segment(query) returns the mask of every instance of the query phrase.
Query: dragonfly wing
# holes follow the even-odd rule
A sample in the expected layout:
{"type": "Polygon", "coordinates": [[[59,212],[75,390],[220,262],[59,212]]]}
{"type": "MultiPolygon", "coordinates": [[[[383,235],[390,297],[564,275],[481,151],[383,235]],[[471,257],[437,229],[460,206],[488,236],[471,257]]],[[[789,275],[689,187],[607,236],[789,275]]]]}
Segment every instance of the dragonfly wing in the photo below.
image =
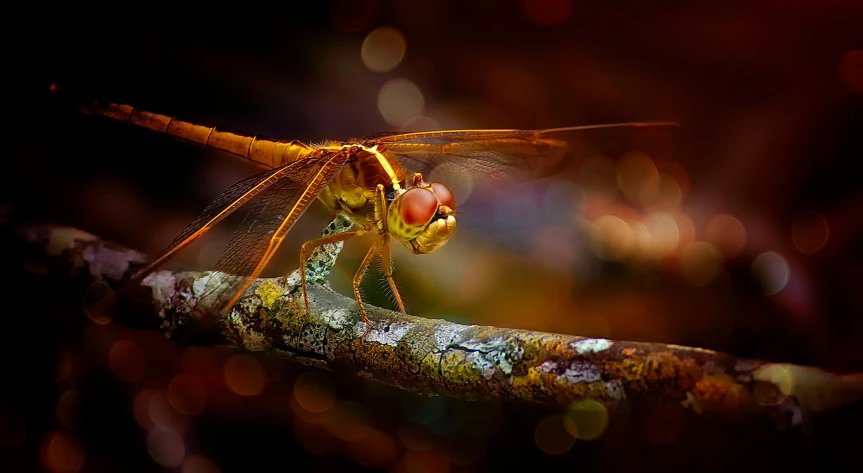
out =
{"type": "Polygon", "coordinates": [[[214,314],[223,312],[235,303],[263,270],[295,223],[313,201],[337,174],[347,160],[348,153],[336,150],[318,157],[296,161],[288,165],[277,181],[261,193],[259,199],[236,230],[216,265],[215,270],[225,274],[211,279],[198,305],[205,313],[214,314]]]}
{"type": "Polygon", "coordinates": [[[581,126],[541,130],[460,130],[413,133],[373,137],[368,142],[384,145],[385,152],[397,158],[408,172],[421,172],[426,177],[438,166],[450,163],[460,172],[466,173],[475,179],[502,182],[539,178],[552,174],[566,164],[572,150],[568,142],[554,136],[568,132],[580,132],[593,129],[652,126],[678,126],[671,122],[629,122],[622,123],[581,126]]]}
{"type": "Polygon", "coordinates": [[[249,177],[234,184],[224,191],[191,222],[154,261],[134,275],[133,279],[140,280],[159,267],[180,250],[201,236],[223,219],[232,213],[249,200],[278,181],[281,177],[290,172],[289,165],[269,170],[249,177]]]}

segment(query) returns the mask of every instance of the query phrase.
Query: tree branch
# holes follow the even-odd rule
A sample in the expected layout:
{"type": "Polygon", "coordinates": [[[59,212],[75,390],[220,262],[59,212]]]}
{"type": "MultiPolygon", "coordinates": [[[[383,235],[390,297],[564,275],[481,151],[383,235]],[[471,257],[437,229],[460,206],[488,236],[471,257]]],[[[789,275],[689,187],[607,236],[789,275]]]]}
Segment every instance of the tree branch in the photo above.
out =
{"type": "MultiPolygon", "coordinates": [[[[598,400],[612,410],[624,410],[644,402],[676,402],[700,414],[745,414],[768,415],[799,426],[809,414],[833,409],[857,401],[863,392],[863,374],[834,375],[815,368],[740,359],[710,350],[658,343],[631,342],[484,326],[466,325],[407,315],[375,307],[366,306],[374,329],[361,341],[365,329],[354,300],[333,292],[324,281],[342,245],[334,244],[315,252],[308,265],[310,315],[304,313],[298,272],[285,277],[256,280],[243,298],[225,315],[209,321],[195,314],[194,306],[210,279],[232,277],[221,273],[157,271],[144,280],[141,286],[123,286],[115,292],[105,284],[95,284],[87,292],[87,314],[96,320],[107,317],[127,326],[159,330],[172,340],[199,345],[226,346],[271,353],[317,367],[352,373],[412,391],[471,399],[494,399],[567,404],[584,399],[598,400]]],[[[146,256],[77,229],[58,225],[13,224],[7,217],[1,225],[14,230],[20,244],[39,251],[54,271],[114,285],[146,262],[146,256]]],[[[324,233],[346,229],[345,221],[334,221],[324,233]]]]}

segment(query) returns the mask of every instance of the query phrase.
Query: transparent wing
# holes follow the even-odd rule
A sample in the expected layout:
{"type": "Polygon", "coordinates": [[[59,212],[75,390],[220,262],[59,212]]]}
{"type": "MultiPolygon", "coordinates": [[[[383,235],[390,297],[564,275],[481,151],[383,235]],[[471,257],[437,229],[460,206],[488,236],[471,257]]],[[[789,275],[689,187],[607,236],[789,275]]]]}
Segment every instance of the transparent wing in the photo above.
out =
{"type": "Polygon", "coordinates": [[[231,276],[224,277],[220,275],[211,279],[197,307],[210,314],[220,313],[230,308],[243,294],[253,281],[263,270],[295,223],[312,202],[329,183],[346,161],[348,154],[339,151],[325,154],[317,158],[299,160],[289,164],[285,173],[274,183],[261,192],[260,198],[236,230],[214,269],[231,276]]]}
{"type": "Polygon", "coordinates": [[[367,143],[371,145],[377,144],[385,148],[384,153],[393,156],[410,172],[419,172],[427,177],[434,168],[446,163],[452,163],[461,171],[470,174],[475,178],[501,182],[542,177],[551,174],[564,164],[571,147],[566,141],[554,138],[553,134],[608,128],[656,126],[678,126],[672,122],[629,122],[623,123],[581,126],[540,130],[458,130],[425,132],[391,135],[377,135],[367,138],[367,143]]]}
{"type": "Polygon", "coordinates": [[[159,256],[147,266],[136,273],[132,278],[138,280],[142,279],[162,265],[179,251],[204,234],[223,219],[232,213],[249,200],[278,181],[283,177],[292,174],[291,164],[279,168],[266,171],[249,177],[234,184],[224,191],[197,216],[172,242],[159,256]]]}

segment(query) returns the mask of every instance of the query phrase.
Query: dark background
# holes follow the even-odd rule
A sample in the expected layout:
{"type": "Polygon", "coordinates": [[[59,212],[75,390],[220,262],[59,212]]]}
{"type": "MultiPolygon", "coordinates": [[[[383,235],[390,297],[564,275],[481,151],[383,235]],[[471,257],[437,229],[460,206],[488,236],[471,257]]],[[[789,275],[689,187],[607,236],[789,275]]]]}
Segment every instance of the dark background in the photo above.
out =
{"type": "MultiPolygon", "coordinates": [[[[575,226],[572,206],[540,207],[549,182],[471,197],[460,210],[459,233],[448,246],[424,258],[396,252],[396,274],[411,313],[463,322],[692,345],[749,357],[817,366],[843,373],[862,371],[861,239],[863,204],[859,174],[863,62],[860,6],[850,0],[546,2],[569,10],[560,24],[536,24],[523,2],[474,1],[426,2],[311,2],[303,7],[231,5],[91,8],[29,4],[27,14],[6,15],[4,30],[5,124],[0,201],[30,219],[68,224],[150,254],[159,252],[221,189],[256,171],[250,164],[103,118],[82,115],[47,90],[54,82],[82,97],[97,97],[196,122],[306,142],[346,139],[395,129],[378,112],[377,91],[390,78],[407,77],[423,92],[427,114],[445,128],[538,128],[638,120],[676,120],[680,130],[639,133],[623,130],[576,136],[582,146],[615,159],[632,148],[681,165],[690,186],[678,210],[691,218],[698,241],[714,214],[733,214],[747,229],[747,245],[739,255],[723,261],[720,274],[711,285],[692,287],[670,266],[598,259],[575,226]],[[395,70],[381,74],[364,68],[359,52],[366,34],[383,24],[397,28],[406,37],[407,55],[395,70]],[[792,274],[782,292],[769,296],[751,275],[753,260],[768,250],[782,255],[792,274]],[[813,255],[801,253],[791,240],[793,224],[808,212],[818,212],[830,228],[826,245],[813,255]],[[494,220],[495,202],[526,202],[533,204],[494,220]],[[562,249],[576,257],[557,259],[561,238],[546,239],[562,226],[572,231],[562,249]]],[[[159,471],[147,449],[147,432],[131,416],[133,399],[143,388],[164,389],[182,365],[181,349],[153,335],[94,325],[75,307],[62,314],[27,302],[41,293],[22,283],[10,296],[9,317],[26,317],[21,330],[48,330],[22,354],[10,351],[0,407],[6,426],[1,453],[18,472],[44,468],[39,447],[58,425],[55,403],[67,389],[80,393],[76,426],[67,429],[85,452],[83,471],[159,471]],[[118,338],[142,345],[148,367],[141,381],[126,383],[113,376],[104,359],[118,338]],[[76,373],[55,381],[56,364],[73,358],[76,373]]],[[[534,426],[550,409],[485,403],[500,427],[471,433],[466,427],[432,434],[440,445],[459,443],[459,434],[481,439],[483,453],[471,462],[458,460],[442,445],[415,462],[392,462],[399,471],[494,471],[504,467],[574,469],[713,469],[801,466],[838,471],[860,461],[850,453],[860,436],[835,430],[854,423],[826,422],[809,437],[777,434],[768,426],[730,426],[690,419],[671,445],[657,444],[640,417],[614,419],[607,434],[595,442],[579,442],[563,455],[546,455],[534,443],[534,426]]],[[[318,470],[362,468],[349,453],[310,454],[293,411],[285,407],[295,378],[306,369],[260,356],[273,381],[259,398],[232,397],[223,384],[207,385],[212,402],[184,431],[187,453],[206,456],[223,471],[251,471],[275,461],[285,469],[318,470]]],[[[401,393],[330,374],[339,398],[358,402],[391,441],[412,422],[401,393]]],[[[327,212],[318,205],[293,232],[278,268],[293,269],[296,246],[320,232],[327,212]]],[[[343,253],[331,282],[343,295],[366,246],[351,241],[343,253]]],[[[388,297],[373,276],[365,286],[369,302],[387,307],[388,297]]],[[[441,419],[455,419],[474,408],[451,399],[441,419]]],[[[646,210],[620,199],[626,214],[642,216],[646,210]]],[[[211,253],[230,234],[228,228],[202,251],[211,253]]],[[[75,300],[78,288],[66,288],[53,298],[75,300]]],[[[193,254],[177,264],[206,265],[193,254]]],[[[564,182],[579,182],[577,162],[564,182]]],[[[229,356],[212,349],[213,360],[229,356]]]]}

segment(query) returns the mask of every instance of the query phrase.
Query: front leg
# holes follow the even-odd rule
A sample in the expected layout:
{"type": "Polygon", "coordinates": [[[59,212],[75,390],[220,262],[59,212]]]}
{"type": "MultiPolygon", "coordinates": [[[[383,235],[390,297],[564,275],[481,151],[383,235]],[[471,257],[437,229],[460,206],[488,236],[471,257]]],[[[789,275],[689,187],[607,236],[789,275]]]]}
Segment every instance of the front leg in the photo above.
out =
{"type": "MultiPolygon", "coordinates": [[[[391,236],[388,232],[387,219],[387,203],[383,185],[379,184],[376,189],[375,198],[375,215],[379,217],[381,223],[382,235],[378,248],[381,260],[381,265],[388,284],[401,313],[406,313],[404,305],[394,281],[393,276],[393,267],[390,248],[391,236]]],[[[419,176],[420,181],[422,178],[418,172],[415,177],[419,176]]]]}

